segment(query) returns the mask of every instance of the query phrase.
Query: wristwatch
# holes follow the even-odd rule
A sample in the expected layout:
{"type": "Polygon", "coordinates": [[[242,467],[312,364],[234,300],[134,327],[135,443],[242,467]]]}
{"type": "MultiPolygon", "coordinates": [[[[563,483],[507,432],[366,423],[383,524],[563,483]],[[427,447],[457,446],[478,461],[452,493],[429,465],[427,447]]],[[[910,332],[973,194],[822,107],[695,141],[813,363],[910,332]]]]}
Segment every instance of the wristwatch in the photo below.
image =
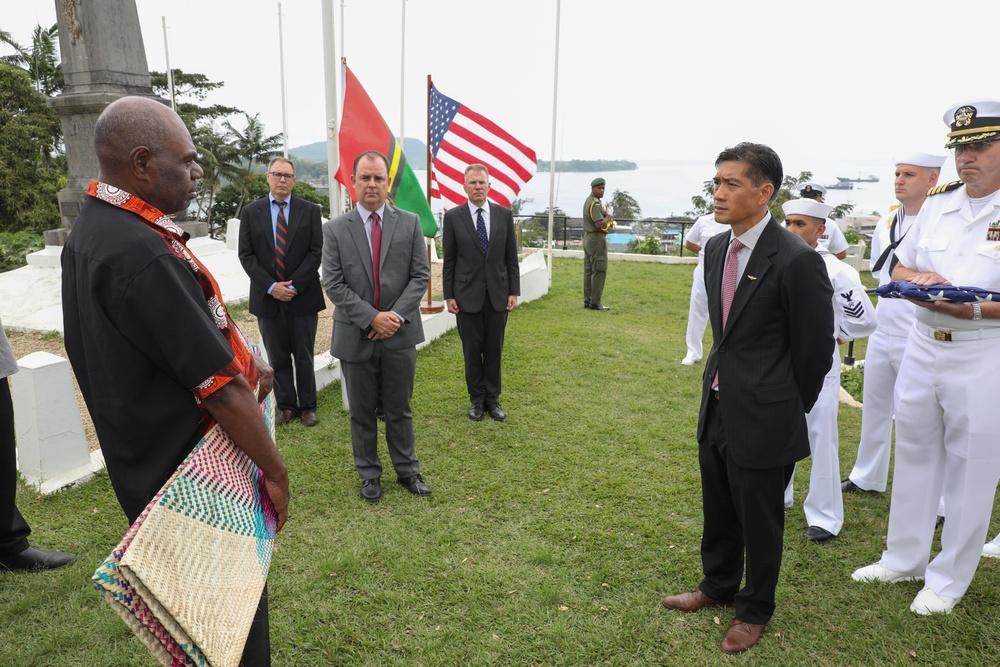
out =
{"type": "Polygon", "coordinates": [[[973,314],[971,318],[974,321],[982,320],[983,318],[981,304],[977,302],[971,304],[973,309],[973,314]]]}

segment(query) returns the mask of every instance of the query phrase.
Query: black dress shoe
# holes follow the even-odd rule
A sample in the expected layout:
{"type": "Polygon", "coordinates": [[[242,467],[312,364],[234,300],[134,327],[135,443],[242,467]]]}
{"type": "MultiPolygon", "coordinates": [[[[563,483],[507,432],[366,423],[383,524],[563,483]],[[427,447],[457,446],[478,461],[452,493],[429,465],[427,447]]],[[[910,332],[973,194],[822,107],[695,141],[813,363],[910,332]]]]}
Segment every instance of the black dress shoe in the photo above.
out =
{"type": "Polygon", "coordinates": [[[289,409],[280,409],[276,414],[274,422],[276,426],[282,426],[291,422],[295,416],[294,410],[289,409]]]}
{"type": "Polygon", "coordinates": [[[603,311],[608,311],[612,308],[601,304],[591,304],[588,308],[592,310],[603,311]]]}
{"type": "Polygon", "coordinates": [[[505,417],[505,414],[499,403],[493,403],[486,406],[486,411],[493,420],[500,421],[504,421],[505,417]]]}
{"type": "Polygon", "coordinates": [[[363,480],[360,492],[360,497],[367,502],[372,503],[378,502],[382,497],[382,491],[379,478],[363,480]]]}
{"type": "Polygon", "coordinates": [[[583,305],[584,308],[586,309],[590,309],[591,305],[589,301],[585,301],[583,305]]]}
{"type": "Polygon", "coordinates": [[[432,492],[428,485],[424,481],[420,474],[405,478],[398,478],[398,483],[406,488],[412,494],[420,496],[430,496],[432,492]]]}
{"type": "Polygon", "coordinates": [[[879,494],[880,492],[861,488],[848,478],[842,481],[841,487],[842,493],[860,493],[879,494]]]}
{"type": "Polygon", "coordinates": [[[77,557],[73,554],[57,551],[47,551],[30,547],[16,554],[0,554],[0,568],[12,571],[38,571],[58,569],[72,563],[77,557]]]}
{"type": "Polygon", "coordinates": [[[818,544],[822,544],[831,541],[835,536],[834,534],[818,526],[810,526],[803,534],[804,538],[818,544]]]}
{"type": "Polygon", "coordinates": [[[468,416],[470,420],[477,421],[482,421],[484,417],[484,410],[483,405],[473,403],[470,408],[468,412],[468,416]]]}

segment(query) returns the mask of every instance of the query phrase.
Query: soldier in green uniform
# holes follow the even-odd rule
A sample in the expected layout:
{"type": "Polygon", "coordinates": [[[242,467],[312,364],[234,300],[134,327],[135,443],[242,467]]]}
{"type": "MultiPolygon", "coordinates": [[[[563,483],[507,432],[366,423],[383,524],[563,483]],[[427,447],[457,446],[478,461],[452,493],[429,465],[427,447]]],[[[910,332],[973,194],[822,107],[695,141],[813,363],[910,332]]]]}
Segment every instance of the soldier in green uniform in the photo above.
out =
{"type": "Polygon", "coordinates": [[[611,217],[601,200],[605,191],[605,179],[598,177],[591,182],[591,195],[586,199],[583,210],[584,287],[584,308],[605,311],[611,309],[601,303],[607,271],[608,254],[606,238],[607,230],[612,221],[611,217]]]}

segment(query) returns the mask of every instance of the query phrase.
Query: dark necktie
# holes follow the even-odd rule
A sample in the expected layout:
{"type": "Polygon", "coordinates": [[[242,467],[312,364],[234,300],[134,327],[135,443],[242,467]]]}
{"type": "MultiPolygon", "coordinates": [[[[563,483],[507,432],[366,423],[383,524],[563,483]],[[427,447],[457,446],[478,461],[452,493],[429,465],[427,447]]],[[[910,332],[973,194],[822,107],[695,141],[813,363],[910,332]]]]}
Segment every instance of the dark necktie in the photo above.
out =
{"type": "Polygon", "coordinates": [[[283,210],[287,202],[276,201],[278,208],[275,236],[276,273],[280,281],[285,281],[285,258],[287,247],[287,238],[288,234],[287,223],[283,210]]]}
{"type": "Polygon", "coordinates": [[[380,295],[379,268],[379,261],[381,248],[382,228],[380,224],[379,217],[376,212],[372,212],[371,217],[371,235],[372,257],[373,276],[374,288],[374,298],[373,305],[379,309],[380,295]]]}
{"type": "MultiPolygon", "coordinates": [[[[722,317],[723,331],[725,331],[726,325],[731,307],[738,280],[738,253],[741,248],[746,246],[736,238],[734,238],[731,243],[725,262],[722,289],[722,317]]],[[[718,369],[712,383],[713,389],[717,389],[719,385],[718,369]]]]}
{"type": "Polygon", "coordinates": [[[479,240],[482,254],[485,256],[488,250],[488,240],[482,208],[477,208],[477,215],[476,229],[479,240]]]}

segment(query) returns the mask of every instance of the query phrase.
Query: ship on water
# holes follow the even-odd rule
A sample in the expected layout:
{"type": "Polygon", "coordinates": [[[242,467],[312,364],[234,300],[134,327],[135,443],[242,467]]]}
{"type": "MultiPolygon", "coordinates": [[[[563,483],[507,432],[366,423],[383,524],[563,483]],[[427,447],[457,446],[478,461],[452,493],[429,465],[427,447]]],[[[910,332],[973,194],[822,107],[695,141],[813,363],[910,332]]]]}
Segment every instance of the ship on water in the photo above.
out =
{"type": "Polygon", "coordinates": [[[859,176],[855,178],[836,176],[837,180],[842,183],[864,183],[873,182],[871,183],[879,182],[879,178],[874,175],[870,175],[863,177],[859,176]]]}
{"type": "Polygon", "coordinates": [[[840,179],[838,176],[839,182],[835,184],[829,184],[825,186],[828,190],[852,190],[854,186],[852,181],[848,180],[840,179]]]}

